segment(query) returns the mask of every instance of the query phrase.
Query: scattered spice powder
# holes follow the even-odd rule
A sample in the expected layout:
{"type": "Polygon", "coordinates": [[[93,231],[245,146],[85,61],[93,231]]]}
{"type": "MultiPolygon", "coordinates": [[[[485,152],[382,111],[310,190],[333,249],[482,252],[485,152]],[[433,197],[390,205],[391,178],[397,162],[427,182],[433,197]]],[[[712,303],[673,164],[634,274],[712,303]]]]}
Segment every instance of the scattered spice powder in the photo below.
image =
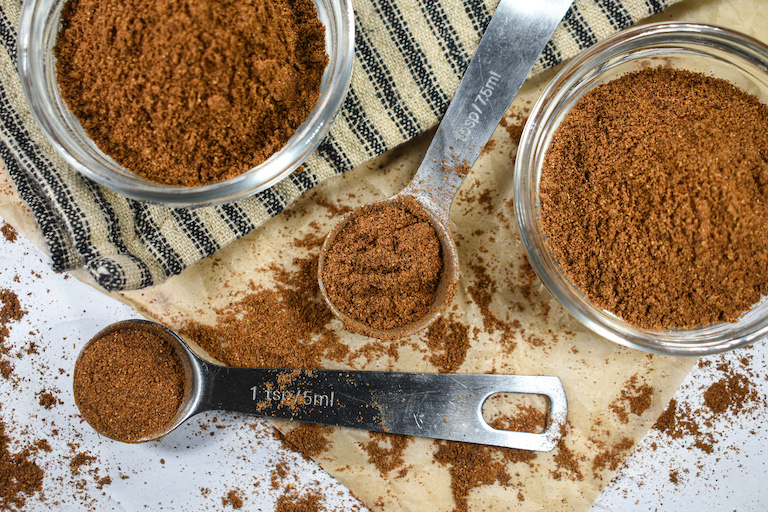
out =
{"type": "Polygon", "coordinates": [[[16,293],[8,289],[0,289],[0,377],[7,380],[10,379],[13,373],[13,365],[10,360],[4,358],[10,355],[10,347],[6,345],[6,341],[10,333],[10,327],[13,322],[18,322],[26,313],[22,306],[16,293]]]}
{"type": "Polygon", "coordinates": [[[338,360],[347,355],[348,348],[340,343],[336,334],[325,326],[333,319],[333,314],[322,299],[317,281],[317,268],[318,256],[315,254],[293,260],[298,269],[292,273],[273,267],[277,283],[275,289],[256,289],[228,306],[217,311],[216,325],[212,326],[190,321],[180,326],[179,331],[196,342],[213,357],[231,366],[286,368],[319,368],[321,358],[326,357],[338,360]]]}
{"type": "Polygon", "coordinates": [[[279,432],[279,439],[283,441],[287,446],[300,453],[309,459],[318,455],[327,449],[331,443],[328,437],[333,431],[332,427],[316,424],[302,423],[287,433],[279,432]]]}
{"type": "MultiPolygon", "coordinates": [[[[682,406],[673,398],[652,428],[662,434],[687,443],[690,449],[694,448],[712,454],[720,437],[716,421],[725,415],[752,414],[760,407],[766,407],[766,400],[758,393],[754,383],[750,379],[749,359],[743,358],[739,361],[728,360],[723,355],[716,367],[721,378],[709,384],[703,392],[703,407],[693,408],[689,405],[682,406]]],[[[702,361],[699,366],[708,365],[710,361],[702,361]]]]}
{"type": "Polygon", "coordinates": [[[675,439],[680,439],[686,436],[696,436],[700,435],[700,428],[695,417],[690,414],[686,411],[678,408],[678,403],[676,399],[672,398],[664,412],[659,417],[655,423],[653,428],[675,439]]]}
{"type": "Polygon", "coordinates": [[[284,462],[279,462],[275,467],[272,472],[271,479],[271,489],[277,489],[280,487],[280,483],[285,480],[288,475],[288,470],[284,462]]]}
{"type": "Polygon", "coordinates": [[[546,154],[540,185],[541,221],[547,241],[568,276],[596,306],[609,310],[633,325],[649,329],[690,328],[714,323],[734,321],[768,292],[768,130],[768,105],[723,80],[697,73],[658,67],[628,74],[588,92],[563,119],[546,154]]]}
{"type": "MultiPolygon", "coordinates": [[[[531,433],[542,433],[546,428],[548,417],[548,407],[541,408],[530,404],[518,404],[514,413],[504,413],[490,419],[488,422],[492,427],[497,429],[531,433]]],[[[508,394],[502,393],[491,397],[488,400],[493,400],[496,396],[500,396],[504,402],[509,402],[510,399],[508,394]]]]}
{"type": "Polygon", "coordinates": [[[240,494],[240,489],[235,489],[229,491],[226,497],[222,497],[222,506],[230,506],[234,509],[242,509],[244,502],[240,494]]]}
{"type": "Polygon", "coordinates": [[[431,323],[426,332],[426,344],[429,351],[428,360],[437,367],[438,371],[445,373],[456,372],[465,360],[467,352],[470,346],[469,327],[459,322],[448,319],[445,314],[431,323]]]}
{"type": "Polygon", "coordinates": [[[89,465],[96,460],[96,457],[84,452],[78,452],[70,461],[70,470],[73,475],[76,475],[80,473],[80,468],[83,466],[89,465]]]}
{"type": "Polygon", "coordinates": [[[11,379],[13,372],[13,366],[10,361],[6,360],[0,360],[0,377],[7,380],[11,379]]]}
{"type": "Polygon", "coordinates": [[[112,482],[112,478],[108,475],[105,476],[97,479],[96,482],[95,487],[98,489],[102,489],[106,485],[110,485],[112,482]]]}
{"type": "Polygon", "coordinates": [[[3,344],[9,333],[8,324],[14,321],[19,321],[26,313],[22,306],[16,293],[8,289],[0,289],[0,301],[2,305],[0,308],[0,350],[5,350],[3,344]]]}
{"type": "Polygon", "coordinates": [[[42,492],[42,487],[44,472],[32,458],[34,450],[28,447],[15,454],[11,452],[11,439],[6,432],[6,426],[0,419],[0,510],[23,510],[28,497],[36,493],[42,492]]]}
{"type": "Polygon", "coordinates": [[[0,225],[0,231],[6,240],[12,243],[16,241],[18,234],[16,230],[11,225],[4,221],[1,227],[0,225]]]}
{"type": "Polygon", "coordinates": [[[161,334],[136,327],[112,331],[89,343],[80,356],[75,366],[73,387],[75,401],[84,419],[101,434],[120,441],[133,442],[155,435],[165,429],[180,407],[184,394],[184,374],[179,358],[170,342],[161,334]]]}
{"type": "Polygon", "coordinates": [[[262,163],[283,146],[309,114],[319,98],[321,76],[328,62],[324,42],[324,30],[312,0],[255,0],[243,2],[230,0],[67,0],[62,11],[60,31],[54,51],[59,85],[64,101],[99,148],[129,170],[149,180],[172,185],[193,186],[232,178],[262,163]]]}
{"type": "Polygon", "coordinates": [[[50,392],[43,390],[39,395],[39,404],[46,409],[50,409],[55,406],[64,403],[50,392]]]}
{"type": "Polygon", "coordinates": [[[592,469],[596,478],[600,478],[600,472],[608,469],[612,471],[616,470],[625,457],[634,446],[634,441],[629,438],[625,437],[609,448],[597,454],[593,460],[592,469]]]}
{"type": "Polygon", "coordinates": [[[504,117],[500,123],[500,124],[507,132],[515,147],[518,146],[526,123],[528,119],[528,115],[518,114],[513,114],[511,118],[504,117]]]}
{"type": "Polygon", "coordinates": [[[437,449],[434,455],[435,461],[448,467],[451,477],[451,488],[454,499],[456,512],[465,512],[469,511],[468,497],[471,490],[476,487],[484,485],[490,485],[497,482],[503,485],[507,484],[511,478],[507,471],[506,463],[496,456],[502,449],[482,445],[445,441],[436,441],[437,449]]]}
{"type": "Polygon", "coordinates": [[[416,200],[410,196],[366,205],[340,228],[327,252],[322,277],[329,298],[336,308],[354,320],[376,329],[393,329],[410,324],[422,318],[434,304],[443,266],[441,243],[428,217],[416,200]]]}
{"type": "Polygon", "coordinates": [[[755,400],[758,395],[756,390],[746,375],[733,372],[729,372],[725,377],[709,386],[709,387],[704,393],[704,403],[714,414],[720,414],[730,411],[737,413],[751,400],[755,400]]]}
{"type": "Polygon", "coordinates": [[[407,469],[404,465],[403,453],[413,438],[409,436],[370,431],[368,434],[372,441],[362,445],[368,456],[368,461],[376,466],[380,473],[384,476],[396,469],[400,469],[397,476],[402,477],[407,473],[407,469]]]}
{"type": "Polygon", "coordinates": [[[556,479],[568,479],[574,481],[580,481],[585,478],[581,470],[580,462],[584,457],[578,454],[566,445],[564,436],[558,442],[554,457],[554,461],[556,465],[556,469],[552,472],[552,476],[556,479]]]}
{"type": "Polygon", "coordinates": [[[508,325],[491,310],[491,304],[494,296],[498,290],[498,286],[480,257],[478,256],[478,262],[474,263],[470,262],[468,265],[475,275],[474,281],[467,289],[468,293],[479,309],[483,319],[483,324],[486,331],[492,333],[498,331],[504,331],[508,329],[508,325]]]}
{"type": "Polygon", "coordinates": [[[279,497],[276,503],[275,512],[321,512],[325,510],[321,503],[321,494],[315,490],[306,492],[303,496],[298,496],[294,494],[284,494],[279,497]]]}
{"type": "Polygon", "coordinates": [[[651,407],[654,389],[646,383],[638,384],[638,378],[636,374],[630,377],[621,391],[620,396],[609,405],[610,409],[616,414],[621,423],[627,424],[629,421],[629,414],[640,416],[651,407]]]}

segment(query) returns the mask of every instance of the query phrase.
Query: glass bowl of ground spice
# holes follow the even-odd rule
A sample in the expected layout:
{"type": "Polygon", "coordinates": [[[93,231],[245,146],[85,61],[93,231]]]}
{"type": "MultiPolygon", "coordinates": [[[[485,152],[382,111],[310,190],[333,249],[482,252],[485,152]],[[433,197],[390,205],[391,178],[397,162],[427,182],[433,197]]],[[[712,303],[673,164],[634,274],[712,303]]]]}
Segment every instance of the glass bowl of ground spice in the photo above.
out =
{"type": "Polygon", "coordinates": [[[354,18],[350,0],[165,0],[153,1],[109,0],[28,0],[23,5],[20,20],[18,62],[22,86],[37,124],[60,155],[81,174],[127,197],[174,206],[200,206],[237,200],[274,185],[298,168],[321,143],[341,108],[349,88],[354,57],[354,18]]]}
{"type": "Polygon", "coordinates": [[[514,175],[515,213],[529,261],[548,290],[571,314],[592,331],[622,345],[662,354],[695,355],[717,353],[755,342],[768,334],[768,89],[768,46],[750,37],[717,27],[697,24],[661,23],[626,30],[593,47],[571,62],[550,83],[531,112],[521,138],[514,175]]]}

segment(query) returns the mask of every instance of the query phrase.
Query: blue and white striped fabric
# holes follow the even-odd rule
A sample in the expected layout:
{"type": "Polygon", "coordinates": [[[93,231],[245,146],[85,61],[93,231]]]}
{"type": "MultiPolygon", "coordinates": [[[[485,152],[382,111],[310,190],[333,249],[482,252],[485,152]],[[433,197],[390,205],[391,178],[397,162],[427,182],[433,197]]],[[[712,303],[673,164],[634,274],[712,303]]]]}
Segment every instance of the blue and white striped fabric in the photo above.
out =
{"type": "MultiPolygon", "coordinates": [[[[190,210],[169,208],[129,200],[82,177],[57,155],[33,120],[21,90],[16,68],[17,32],[21,3],[17,0],[0,0],[0,38],[4,51],[0,52],[0,155],[23,201],[32,211],[46,242],[56,271],[85,267],[100,285],[110,291],[136,289],[158,283],[252,231],[319,182],[346,171],[418,135],[437,124],[456,89],[498,0],[355,0],[356,35],[353,80],[344,107],[329,136],[303,167],[272,188],[236,203],[190,210]]],[[[679,0],[576,0],[534,67],[533,74],[552,67],[612,33],[660,11],[679,0]]]]}

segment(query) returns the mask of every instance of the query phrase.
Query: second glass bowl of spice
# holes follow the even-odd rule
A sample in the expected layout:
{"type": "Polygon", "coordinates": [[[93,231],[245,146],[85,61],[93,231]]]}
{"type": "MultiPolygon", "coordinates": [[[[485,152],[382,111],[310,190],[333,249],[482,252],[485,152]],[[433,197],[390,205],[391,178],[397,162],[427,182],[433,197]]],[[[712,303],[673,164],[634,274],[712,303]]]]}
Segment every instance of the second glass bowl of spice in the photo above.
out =
{"type": "Polygon", "coordinates": [[[566,66],[545,90],[529,116],[519,145],[514,178],[515,212],[528,259],[550,293],[586,327],[614,342],[655,353],[689,355],[718,353],[752,343],[768,335],[768,75],[768,46],[750,37],[715,26],[679,23],[657,23],[623,31],[590,49],[566,66]]]}
{"type": "Polygon", "coordinates": [[[173,206],[199,206],[222,203],[246,197],[277,183],[302,164],[326,136],[345,99],[350,82],[354,55],[354,19],[350,0],[233,0],[27,0],[22,7],[19,32],[19,73],[32,113],[48,140],[72,167],[87,177],[128,197],[173,206]]]}

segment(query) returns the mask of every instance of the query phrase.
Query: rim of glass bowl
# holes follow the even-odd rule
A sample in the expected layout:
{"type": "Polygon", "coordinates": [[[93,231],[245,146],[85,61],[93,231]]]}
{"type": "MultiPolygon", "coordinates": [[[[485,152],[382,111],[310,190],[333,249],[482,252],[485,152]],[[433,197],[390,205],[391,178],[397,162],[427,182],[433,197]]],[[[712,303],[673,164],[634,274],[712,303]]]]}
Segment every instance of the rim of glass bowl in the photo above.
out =
{"type": "Polygon", "coordinates": [[[315,0],[319,18],[326,28],[326,51],[329,57],[329,63],[324,71],[319,99],[309,116],[300,126],[283,149],[258,166],[230,180],[193,187],[170,186],[147,181],[127,171],[99,150],[85,134],[76,119],[65,106],[56,84],[54,59],[51,49],[58,33],[60,11],[66,0],[27,0],[22,7],[19,28],[18,64],[22,87],[34,118],[53,147],[65,160],[83,175],[104,186],[131,198],[174,207],[197,207],[234,201],[254,194],[276,184],[301,165],[327,135],[345,100],[351,79],[354,57],[354,15],[351,0],[315,0]]]}
{"type": "Polygon", "coordinates": [[[513,181],[514,209],[525,251],[533,268],[551,294],[578,320],[590,330],[621,345],[654,353],[696,356],[723,352],[755,342],[768,334],[768,298],[764,297],[734,324],[721,323],[689,330],[652,331],[634,327],[608,312],[591,306],[580,290],[566,277],[549,249],[538,224],[539,204],[538,200],[541,165],[553,133],[564,115],[582,95],[596,85],[599,76],[609,73],[619,64],[653,57],[658,58],[677,52],[686,57],[697,54],[718,60],[724,66],[731,65],[762,86],[764,96],[768,90],[768,46],[746,35],[711,25],[666,22],[641,26],[617,33],[583,53],[564,67],[544,90],[531,112],[522,134],[517,156],[513,181]]]}

